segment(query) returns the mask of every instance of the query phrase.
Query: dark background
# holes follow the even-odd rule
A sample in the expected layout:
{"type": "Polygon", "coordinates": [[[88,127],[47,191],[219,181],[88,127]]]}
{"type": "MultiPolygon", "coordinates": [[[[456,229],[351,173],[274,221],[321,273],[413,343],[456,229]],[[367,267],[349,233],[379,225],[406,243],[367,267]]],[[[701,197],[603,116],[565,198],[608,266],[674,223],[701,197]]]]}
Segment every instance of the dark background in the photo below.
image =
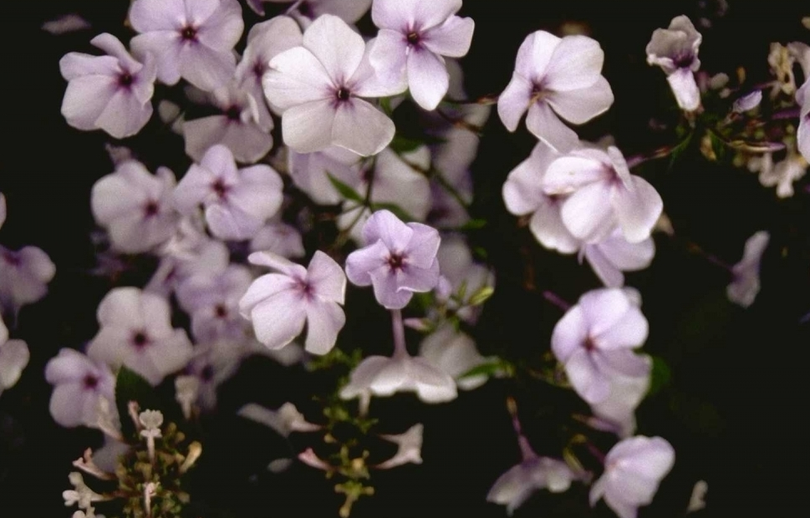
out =
{"type": "MultiPolygon", "coordinates": [[[[795,515],[807,481],[806,366],[809,324],[798,323],[810,309],[810,211],[806,179],[797,183],[795,197],[781,201],[749,172],[707,162],[689,153],[671,169],[663,159],[639,170],[660,190],[678,238],[657,237],[658,252],[651,269],[628,276],[628,284],[641,290],[652,333],[643,350],[664,360],[672,371],[669,383],[639,408],[639,434],[664,436],[676,447],[676,463],[651,507],[640,510],[640,517],[682,516],[695,481],[709,481],[708,508],[698,516],[770,517],[795,515]],[[763,262],[762,290],[754,305],[745,311],[724,300],[728,273],[685,248],[691,242],[730,264],[740,260],[744,240],[761,228],[772,234],[763,262]]],[[[59,112],[65,86],[57,62],[68,51],[90,52],[89,38],[104,31],[128,38],[122,24],[128,4],[125,0],[73,0],[61,2],[2,2],[3,130],[0,134],[0,191],[8,197],[9,217],[0,234],[0,243],[14,250],[30,243],[46,250],[58,268],[47,299],[22,311],[14,336],[27,340],[33,357],[20,382],[0,398],[0,517],[70,516],[61,499],[72,460],[100,440],[96,431],[59,429],[47,413],[50,388],[44,381],[43,366],[62,347],[79,348],[96,333],[95,307],[112,285],[91,273],[95,265],[89,197],[91,185],[113,169],[103,148],[105,134],[78,132],[67,126],[59,112]],[[92,30],[56,37],[38,29],[44,21],[69,12],[78,12],[93,24],[92,30]]],[[[717,18],[716,2],[677,1],[467,1],[461,13],[477,21],[473,47],[464,62],[470,96],[500,93],[510,79],[517,47],[535,29],[558,30],[562,21],[582,22],[606,52],[605,74],[617,97],[609,113],[582,130],[585,139],[611,132],[627,156],[676,141],[670,130],[651,131],[650,117],[672,123],[677,115],[662,72],[647,66],[644,50],[652,32],[678,14],[711,19],[700,52],[704,70],[733,74],[738,65],[747,68],[750,85],[766,79],[769,42],[810,41],[799,20],[810,11],[798,1],[730,1],[727,15],[717,18]]],[[[425,422],[424,464],[373,474],[376,497],[359,502],[352,516],[505,516],[505,509],[485,502],[485,495],[496,478],[520,459],[504,403],[507,394],[516,397],[527,433],[539,454],[559,455],[566,416],[581,405],[574,396],[534,383],[495,380],[445,406],[422,405],[408,394],[372,403],[388,434],[402,431],[415,422],[425,422]]],[[[192,494],[199,516],[335,516],[341,501],[321,472],[297,464],[280,476],[265,471],[268,461],[289,454],[290,446],[271,431],[232,417],[237,408],[252,400],[274,407],[291,399],[311,417],[310,394],[328,386],[296,369],[289,371],[256,359],[223,388],[219,414],[203,423],[204,453],[192,482],[192,494]]],[[[522,129],[509,136],[495,116],[489,122],[474,171],[476,186],[475,214],[490,223],[470,236],[474,244],[485,249],[498,277],[498,290],[486,307],[476,337],[481,352],[532,361],[548,350],[548,337],[561,312],[521,286],[524,267],[531,263],[539,291],[549,288],[570,302],[599,283],[586,267],[541,249],[504,209],[499,193],[507,173],[527,156],[535,140],[522,129]]],[[[368,294],[355,290],[348,302],[349,323],[340,340],[373,352],[391,347],[384,313],[352,312],[352,304],[368,304],[368,294]]],[[[179,174],[188,166],[180,140],[153,122],[129,143],[149,166],[167,163],[179,174]]],[[[538,491],[514,516],[591,516],[585,486],[577,485],[561,496],[538,491]]],[[[308,438],[292,437],[294,451],[302,450],[308,438]]],[[[601,502],[594,515],[613,516],[601,502]]]]}

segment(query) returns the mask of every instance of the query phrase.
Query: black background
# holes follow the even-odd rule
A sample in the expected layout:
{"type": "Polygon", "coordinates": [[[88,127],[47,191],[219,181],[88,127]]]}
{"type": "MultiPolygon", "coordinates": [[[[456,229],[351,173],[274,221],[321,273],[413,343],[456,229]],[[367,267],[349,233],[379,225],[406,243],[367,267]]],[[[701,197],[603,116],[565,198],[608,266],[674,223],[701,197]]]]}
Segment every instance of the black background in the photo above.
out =
{"type": "MultiPolygon", "coordinates": [[[[640,517],[683,516],[693,484],[702,478],[709,482],[708,508],[698,516],[761,517],[797,515],[807,479],[807,367],[808,325],[798,322],[810,309],[809,205],[806,179],[797,184],[795,198],[780,201],[749,172],[708,163],[690,154],[669,170],[665,159],[639,170],[660,190],[678,239],[657,238],[658,254],[651,268],[628,277],[628,283],[640,289],[652,332],[644,350],[663,358],[672,369],[671,383],[639,408],[639,434],[664,436],[676,447],[676,463],[652,506],[641,510],[640,517]],[[728,273],[685,249],[690,241],[731,264],[740,259],[745,238],[763,228],[773,235],[763,261],[762,290],[754,306],[745,311],[724,301],[728,273]]],[[[8,199],[9,217],[0,234],[0,243],[14,250],[28,243],[45,249],[58,268],[47,299],[23,310],[14,336],[27,340],[33,357],[20,382],[0,398],[0,517],[70,516],[61,499],[72,460],[100,441],[97,432],[59,429],[47,413],[50,388],[44,381],[43,366],[62,347],[79,348],[96,333],[95,307],[111,285],[95,275],[89,193],[94,181],[113,170],[103,147],[105,134],[79,132],[67,126],[59,112],[65,86],[57,62],[68,51],[90,52],[89,39],[100,31],[130,37],[123,25],[128,2],[124,0],[2,2],[2,130],[0,134],[0,189],[8,199]],[[57,37],[40,31],[42,22],[68,12],[78,12],[93,24],[92,30],[57,37]]],[[[539,29],[556,31],[562,21],[581,21],[606,52],[605,74],[617,97],[609,113],[582,130],[585,139],[611,132],[627,156],[675,141],[671,133],[650,131],[649,118],[675,121],[672,99],[662,73],[646,65],[644,49],[654,28],[667,26],[673,15],[709,16],[714,27],[704,30],[700,54],[705,71],[733,73],[738,65],[747,68],[750,84],[766,79],[769,42],[810,41],[810,32],[801,27],[802,1],[730,1],[727,16],[713,19],[713,2],[703,9],[694,1],[467,1],[461,13],[477,21],[473,47],[464,62],[470,96],[500,93],[509,81],[517,49],[526,34],[539,29]]],[[[505,516],[504,508],[484,502],[489,486],[520,457],[503,400],[515,395],[531,442],[540,454],[559,455],[559,423],[579,404],[574,397],[534,384],[493,381],[447,405],[427,406],[406,395],[372,404],[388,433],[401,432],[416,421],[425,423],[424,464],[375,474],[376,497],[359,502],[352,516],[505,516]]],[[[256,359],[223,388],[219,414],[204,423],[204,455],[191,483],[196,516],[335,516],[340,500],[322,473],[298,464],[279,476],[264,470],[270,460],[289,453],[289,446],[274,433],[232,417],[237,407],[252,400],[274,407],[292,399],[312,417],[307,395],[320,391],[319,381],[256,359]]],[[[521,286],[525,257],[534,265],[537,285],[573,302],[599,281],[573,259],[544,252],[504,209],[499,193],[507,173],[528,154],[535,140],[522,129],[509,136],[495,116],[489,122],[474,171],[476,186],[475,214],[490,224],[470,237],[487,252],[498,276],[498,290],[484,312],[476,337],[481,351],[513,358],[535,358],[548,349],[548,337],[561,312],[521,286]]],[[[390,339],[383,311],[352,312],[352,304],[367,305],[369,293],[354,289],[348,300],[349,323],[340,340],[370,352],[388,350],[390,339]]],[[[128,142],[149,166],[167,163],[180,173],[188,166],[180,140],[152,121],[143,134],[128,142]]],[[[591,516],[585,486],[574,486],[567,494],[551,496],[539,491],[514,516],[591,516]]],[[[598,504],[595,516],[612,516],[604,504],[598,504]]],[[[294,451],[301,451],[307,441],[293,436],[294,451]]]]}

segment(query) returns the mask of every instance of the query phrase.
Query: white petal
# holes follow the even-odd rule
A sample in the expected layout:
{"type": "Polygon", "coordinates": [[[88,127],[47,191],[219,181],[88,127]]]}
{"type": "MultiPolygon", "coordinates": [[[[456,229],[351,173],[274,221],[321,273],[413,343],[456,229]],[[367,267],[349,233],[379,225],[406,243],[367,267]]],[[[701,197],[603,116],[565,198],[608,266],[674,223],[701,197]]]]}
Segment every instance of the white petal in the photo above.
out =
{"type": "Polygon", "coordinates": [[[323,299],[343,304],[346,285],[346,277],[341,267],[330,257],[326,254],[320,251],[316,251],[308,266],[307,279],[314,289],[317,296],[323,299]]]}
{"type": "Polygon", "coordinates": [[[532,84],[525,78],[519,74],[515,73],[506,88],[501,94],[498,99],[497,109],[500,118],[505,127],[510,131],[514,132],[519,124],[521,118],[528,108],[532,100],[532,84]]]}
{"type": "Polygon", "coordinates": [[[370,156],[378,153],[388,146],[395,133],[395,127],[390,118],[367,102],[361,99],[355,98],[351,100],[340,104],[334,116],[334,123],[331,129],[331,137],[334,144],[354,152],[362,156],[370,156]]]}
{"type": "Polygon", "coordinates": [[[569,122],[576,124],[582,124],[603,113],[614,103],[614,97],[610,85],[603,77],[600,76],[594,84],[581,89],[548,93],[547,100],[557,114],[569,122]]]}
{"type": "Polygon", "coordinates": [[[611,188],[603,182],[595,182],[580,189],[563,202],[561,215],[564,223],[572,235],[587,242],[595,242],[609,236],[616,226],[616,220],[611,203],[611,188]]]}
{"type": "Polygon", "coordinates": [[[426,32],[423,37],[423,43],[430,51],[439,55],[456,58],[465,56],[469,50],[471,43],[475,24],[471,18],[464,18],[456,16],[452,16],[441,25],[426,32]]]}
{"type": "Polygon", "coordinates": [[[604,54],[598,42],[588,37],[579,35],[565,36],[556,47],[545,73],[544,88],[555,91],[565,91],[581,89],[593,85],[601,75],[601,71],[604,59],[604,54]]]}
{"type": "Polygon", "coordinates": [[[548,103],[544,102],[535,102],[529,107],[526,124],[530,132],[559,152],[565,152],[575,148],[579,145],[579,140],[577,134],[572,129],[565,125],[553,111],[548,103]]]}
{"type": "Polygon", "coordinates": [[[700,106],[701,100],[700,93],[693,72],[687,68],[680,68],[666,77],[668,81],[678,104],[681,109],[688,111],[694,111],[700,106]]]}
{"type": "Polygon", "coordinates": [[[318,100],[332,99],[331,80],[320,61],[308,50],[302,47],[294,47],[275,56],[269,63],[270,69],[263,77],[262,84],[266,96],[270,103],[283,111],[294,106],[318,100]]]}
{"type": "Polygon", "coordinates": [[[336,16],[325,14],[317,18],[303,34],[303,45],[317,57],[331,79],[336,82],[344,81],[352,76],[359,66],[365,51],[365,44],[361,36],[352,30],[343,20],[336,16]]]}
{"type": "Polygon", "coordinates": [[[343,310],[337,303],[330,301],[323,301],[315,299],[306,302],[307,328],[307,334],[305,344],[305,349],[312,354],[323,355],[330,351],[334,346],[339,332],[345,324],[345,315],[343,310]]]}
{"type": "MultiPolygon", "coordinates": [[[[333,129],[336,125],[336,112],[331,98],[318,101],[309,102],[295,106],[285,111],[282,117],[282,135],[285,143],[292,149],[300,153],[308,153],[321,151],[333,145],[334,134],[333,129]]],[[[351,131],[357,131],[357,128],[351,128],[351,131]]],[[[355,102],[365,102],[357,100],[355,102]]]]}
{"type": "Polygon", "coordinates": [[[442,58],[427,50],[420,50],[412,49],[408,56],[407,65],[408,82],[411,94],[416,102],[424,109],[430,111],[434,110],[445,95],[449,87],[449,75],[442,58]]]}
{"type": "Polygon", "coordinates": [[[611,195],[611,201],[615,210],[616,218],[624,236],[631,243],[638,243],[648,238],[656,222],[659,218],[663,210],[663,202],[658,192],[645,180],[637,176],[631,176],[633,187],[632,191],[618,187],[614,189],[611,195]]]}
{"type": "Polygon", "coordinates": [[[277,349],[286,345],[302,332],[306,317],[306,311],[299,295],[292,290],[286,290],[265,298],[253,307],[250,316],[257,339],[267,347],[271,349],[277,349]]]}

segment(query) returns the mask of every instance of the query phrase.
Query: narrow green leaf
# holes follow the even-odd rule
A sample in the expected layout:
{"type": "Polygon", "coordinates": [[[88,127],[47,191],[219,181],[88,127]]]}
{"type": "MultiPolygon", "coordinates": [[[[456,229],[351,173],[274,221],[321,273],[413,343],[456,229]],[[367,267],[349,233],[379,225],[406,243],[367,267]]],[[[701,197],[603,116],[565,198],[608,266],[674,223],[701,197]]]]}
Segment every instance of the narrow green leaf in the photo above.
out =
{"type": "Polygon", "coordinates": [[[470,297],[469,304],[472,306],[477,306],[482,304],[491,297],[494,293],[494,288],[490,286],[483,287],[477,292],[470,297]]]}
{"type": "Polygon", "coordinates": [[[347,200],[354,201],[362,204],[364,201],[363,197],[358,194],[354,189],[338,179],[327,171],[327,175],[330,182],[335,188],[341,196],[347,200]]]}
{"type": "Polygon", "coordinates": [[[653,362],[651,376],[650,387],[648,391],[648,396],[652,396],[659,392],[663,388],[668,385],[671,379],[671,372],[669,367],[663,359],[659,357],[653,356],[652,359],[653,362]]]}

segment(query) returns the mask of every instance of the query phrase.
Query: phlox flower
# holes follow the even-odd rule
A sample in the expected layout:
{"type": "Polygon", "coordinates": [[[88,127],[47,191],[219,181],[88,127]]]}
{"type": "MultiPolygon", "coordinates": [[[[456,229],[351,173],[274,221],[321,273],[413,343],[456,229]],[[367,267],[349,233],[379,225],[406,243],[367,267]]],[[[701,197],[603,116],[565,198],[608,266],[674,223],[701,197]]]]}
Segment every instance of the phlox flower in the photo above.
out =
{"type": "Polygon", "coordinates": [[[605,53],[596,41],[585,36],[575,35],[559,38],[545,31],[536,31],[527,37],[519,48],[512,80],[500,96],[497,105],[500,118],[509,131],[515,131],[524,113],[528,112],[526,123],[530,132],[557,150],[571,149],[578,140],[576,133],[564,124],[560,118],[575,124],[582,124],[603,113],[612,105],[614,98],[611,88],[601,73],[605,53]]]}
{"type": "Polygon", "coordinates": [[[382,210],[374,213],[368,220],[363,229],[363,236],[366,246],[350,254],[346,261],[346,274],[352,283],[359,286],[373,285],[374,293],[378,302],[388,309],[400,309],[406,306],[415,292],[427,292],[434,288],[439,280],[439,266],[437,254],[441,239],[435,229],[419,223],[403,223],[390,211],[382,210]]]}
{"type": "Polygon", "coordinates": [[[382,86],[376,78],[367,56],[367,46],[362,37],[351,29],[344,21],[334,15],[321,15],[304,33],[302,46],[287,50],[275,56],[270,63],[270,70],[264,75],[263,86],[269,103],[282,111],[282,134],[285,143],[296,152],[305,153],[323,150],[334,144],[364,156],[377,154],[391,142],[395,132],[394,124],[387,116],[362,98],[379,97],[396,93],[396,89],[382,86]]]}
{"type": "Polygon", "coordinates": [[[12,251],[0,245],[0,303],[9,310],[15,313],[24,305],[36,302],[43,298],[48,292],[47,284],[52,280],[56,272],[55,265],[44,251],[36,247],[27,246],[17,251],[12,251]]]}
{"type": "Polygon", "coordinates": [[[298,153],[289,149],[288,160],[288,167],[293,183],[316,203],[322,205],[336,205],[345,200],[329,179],[329,175],[357,191],[361,184],[363,175],[361,168],[360,156],[343,148],[332,146],[321,151],[310,153],[298,153]]]}
{"type": "Polygon", "coordinates": [[[253,279],[249,269],[239,265],[230,265],[226,270],[214,275],[206,274],[194,275],[180,282],[176,291],[177,299],[183,309],[191,315],[191,328],[194,338],[201,343],[213,342],[222,339],[240,340],[246,338],[246,328],[244,320],[239,313],[238,302],[247,290],[253,279]]]}
{"type": "Polygon", "coordinates": [[[611,394],[611,380],[617,376],[638,378],[648,374],[649,366],[646,360],[636,354],[631,350],[642,345],[648,335],[648,323],[638,307],[623,290],[615,289],[598,289],[584,294],[576,305],[570,308],[554,328],[551,340],[552,351],[564,367],[569,380],[574,389],[587,403],[594,404],[605,401],[611,394]]]}
{"type": "Polygon", "coordinates": [[[283,182],[278,174],[269,166],[261,164],[237,170],[233,155],[229,149],[222,145],[216,145],[206,152],[199,164],[193,164],[178,185],[174,193],[175,205],[182,214],[191,214],[201,203],[205,209],[205,219],[213,235],[221,239],[232,240],[242,240],[252,238],[270,217],[278,211],[283,200],[282,193],[283,182]]]}
{"type": "Polygon", "coordinates": [[[258,111],[259,125],[264,128],[273,128],[273,123],[270,113],[266,104],[262,86],[262,77],[269,69],[269,61],[278,54],[286,50],[302,45],[302,33],[300,27],[292,18],[285,16],[280,16],[254,25],[248,34],[247,45],[235,72],[235,82],[256,101],[258,111]]]}
{"type": "Polygon", "coordinates": [[[126,253],[138,253],[148,251],[168,240],[175,230],[179,216],[174,209],[171,198],[176,182],[173,173],[166,168],[159,168],[156,175],[152,175],[139,161],[126,161],[118,165],[115,172],[100,179],[94,184],[91,194],[91,207],[96,222],[107,229],[113,248],[126,253]]]}
{"type": "Polygon", "coordinates": [[[462,6],[462,0],[375,0],[372,6],[372,18],[376,26],[380,29],[369,57],[371,64],[380,76],[394,84],[403,84],[403,76],[415,101],[425,110],[434,110],[449,89],[449,76],[443,56],[457,58],[466,55],[470,46],[475,25],[471,18],[463,18],[454,15],[462,6]]]}
{"type": "Polygon", "coordinates": [[[307,422],[304,415],[299,412],[294,404],[287,402],[282,405],[276,410],[271,410],[254,403],[248,404],[242,407],[237,414],[242,417],[269,427],[284,437],[288,437],[293,432],[311,432],[321,430],[320,426],[307,422]]]}
{"type": "Polygon", "coordinates": [[[192,355],[192,346],[184,330],[171,328],[171,312],[168,302],[162,297],[130,287],[112,289],[100,303],[96,314],[101,329],[88,345],[87,353],[90,358],[115,366],[124,365],[142,376],[153,385],[158,385],[166,375],[184,367],[192,355]]]}
{"type": "Polygon", "coordinates": [[[48,361],[45,370],[45,379],[55,387],[50,402],[50,413],[57,423],[65,427],[75,427],[81,425],[95,427],[99,420],[100,398],[114,403],[115,378],[107,365],[94,360],[75,350],[62,348],[57,356],[48,361]]]}
{"type": "Polygon", "coordinates": [[[667,75],[667,79],[674,94],[679,107],[688,111],[695,111],[700,105],[700,93],[694,75],[700,68],[698,53],[702,38],[688,17],[683,15],[673,18],[668,29],[656,29],[653,33],[652,38],[646,48],[647,60],[650,65],[659,65],[667,75]]]}
{"type": "Polygon", "coordinates": [[[591,489],[590,500],[592,507],[600,498],[604,498],[608,506],[621,518],[636,518],[638,507],[651,503],[661,481],[669,472],[674,464],[675,454],[672,445],[663,438],[638,436],[621,441],[610,450],[605,459],[605,470],[601,478],[595,482],[591,489]]]}
{"type": "Polygon", "coordinates": [[[314,354],[326,354],[335,344],[338,333],[345,323],[345,315],[341,306],[344,302],[346,277],[339,265],[325,253],[317,250],[307,268],[291,262],[280,256],[265,252],[255,252],[247,258],[251,263],[269,267],[280,272],[262,275],[252,283],[239,303],[241,314],[252,322],[257,339],[270,349],[277,349],[285,346],[302,333],[305,322],[307,326],[305,349],[314,354]]]}
{"type": "Polygon", "coordinates": [[[640,270],[649,266],[655,254],[655,245],[651,236],[637,243],[631,243],[622,235],[620,230],[616,229],[611,235],[600,241],[593,243],[584,243],[580,252],[591,266],[593,270],[606,287],[618,288],[624,286],[624,277],[623,272],[640,270]]]}
{"type": "Polygon", "coordinates": [[[421,450],[423,441],[423,433],[424,427],[420,422],[401,434],[389,435],[381,435],[381,438],[394,443],[398,446],[398,450],[394,456],[380,464],[373,466],[377,469],[389,469],[409,463],[418,464],[422,464],[421,450]]]}
{"type": "Polygon", "coordinates": [[[510,517],[516,508],[520,507],[536,490],[545,489],[553,493],[560,493],[568,490],[571,484],[577,477],[566,464],[562,461],[546,457],[535,456],[524,459],[521,463],[514,466],[500,476],[493,485],[487,495],[487,501],[507,506],[507,513],[510,517]]]}
{"type": "Polygon", "coordinates": [[[205,412],[215,409],[217,405],[217,393],[219,386],[235,374],[244,356],[245,349],[240,342],[226,339],[208,342],[202,345],[195,346],[193,355],[184,369],[184,374],[176,378],[175,383],[176,389],[185,389],[185,393],[178,391],[176,397],[181,400],[185,399],[184,403],[190,409],[193,404],[205,412]]]}
{"type": "Polygon", "coordinates": [[[617,148],[610,146],[606,151],[591,148],[574,150],[554,160],[549,164],[542,182],[546,195],[569,195],[561,204],[561,216],[563,224],[574,237],[589,243],[600,241],[611,235],[616,227],[620,228],[623,236],[629,243],[637,243],[648,238],[663,209],[663,201],[655,188],[642,178],[631,175],[624,157],[617,148]]]}
{"type": "Polygon", "coordinates": [[[636,377],[628,377],[615,374],[610,377],[610,394],[606,400],[590,405],[595,418],[590,424],[595,428],[615,433],[619,437],[625,438],[631,436],[636,430],[635,410],[644,398],[648,391],[651,379],[652,361],[648,356],[640,356],[645,365],[644,369],[636,377]]]}
{"type": "Polygon", "coordinates": [[[273,144],[273,139],[269,132],[273,127],[273,120],[268,116],[262,119],[259,104],[264,102],[261,98],[255,98],[246,90],[232,82],[225,86],[219,87],[209,94],[210,102],[222,112],[216,115],[185,121],[182,126],[186,153],[196,161],[201,161],[208,149],[217,144],[225,145],[233,154],[236,160],[243,163],[255,163],[269,152],[273,144]]]}
{"type": "Polygon", "coordinates": [[[765,231],[758,231],[745,242],[742,260],[731,268],[733,280],[727,287],[727,295],[729,300],[745,308],[753,304],[760,289],[760,265],[762,257],[768,246],[770,239],[770,234],[765,231]]]}
{"type": "Polygon", "coordinates": [[[133,28],[140,34],[132,38],[131,45],[136,55],[154,54],[157,66],[157,76],[160,81],[173,86],[182,78],[202,90],[209,91],[223,85],[234,76],[236,62],[233,48],[241,36],[244,26],[241,14],[241,8],[237,0],[135,0],[130,7],[129,18],[133,28]]]}
{"type": "Polygon", "coordinates": [[[448,305],[450,309],[455,310],[458,317],[469,323],[475,323],[480,312],[480,306],[469,306],[464,304],[475,294],[486,288],[495,288],[495,276],[487,267],[474,261],[469,245],[459,236],[451,235],[442,239],[437,256],[440,265],[441,279],[447,282],[451,293],[441,293],[437,290],[438,299],[448,305]],[[455,300],[451,295],[461,293],[462,287],[464,291],[464,296],[462,301],[455,300]]]}
{"type": "Polygon", "coordinates": [[[30,352],[25,341],[15,339],[7,340],[7,332],[3,323],[0,320],[0,396],[3,391],[12,387],[16,384],[22,374],[30,359],[30,352]]]}
{"type": "Polygon", "coordinates": [[[71,126],[81,130],[102,129],[112,136],[121,139],[135,134],[140,131],[153,114],[152,100],[156,70],[153,56],[147,55],[140,61],[133,58],[118,39],[110,34],[104,33],[91,40],[91,44],[109,54],[99,57],[73,52],[64,56],[59,63],[62,76],[69,82],[62,104],[61,112],[71,126]]]}
{"type": "Polygon", "coordinates": [[[301,258],[305,256],[305,250],[303,244],[301,233],[294,227],[279,220],[265,225],[250,242],[250,251],[267,251],[289,259],[294,258],[301,258]]]}
{"type": "Polygon", "coordinates": [[[479,375],[467,377],[460,377],[474,368],[487,363],[487,359],[479,353],[472,338],[464,332],[458,331],[450,324],[444,324],[424,339],[420,345],[419,355],[435,367],[454,378],[458,387],[463,390],[472,390],[484,384],[489,378],[485,375],[479,375]]]}

